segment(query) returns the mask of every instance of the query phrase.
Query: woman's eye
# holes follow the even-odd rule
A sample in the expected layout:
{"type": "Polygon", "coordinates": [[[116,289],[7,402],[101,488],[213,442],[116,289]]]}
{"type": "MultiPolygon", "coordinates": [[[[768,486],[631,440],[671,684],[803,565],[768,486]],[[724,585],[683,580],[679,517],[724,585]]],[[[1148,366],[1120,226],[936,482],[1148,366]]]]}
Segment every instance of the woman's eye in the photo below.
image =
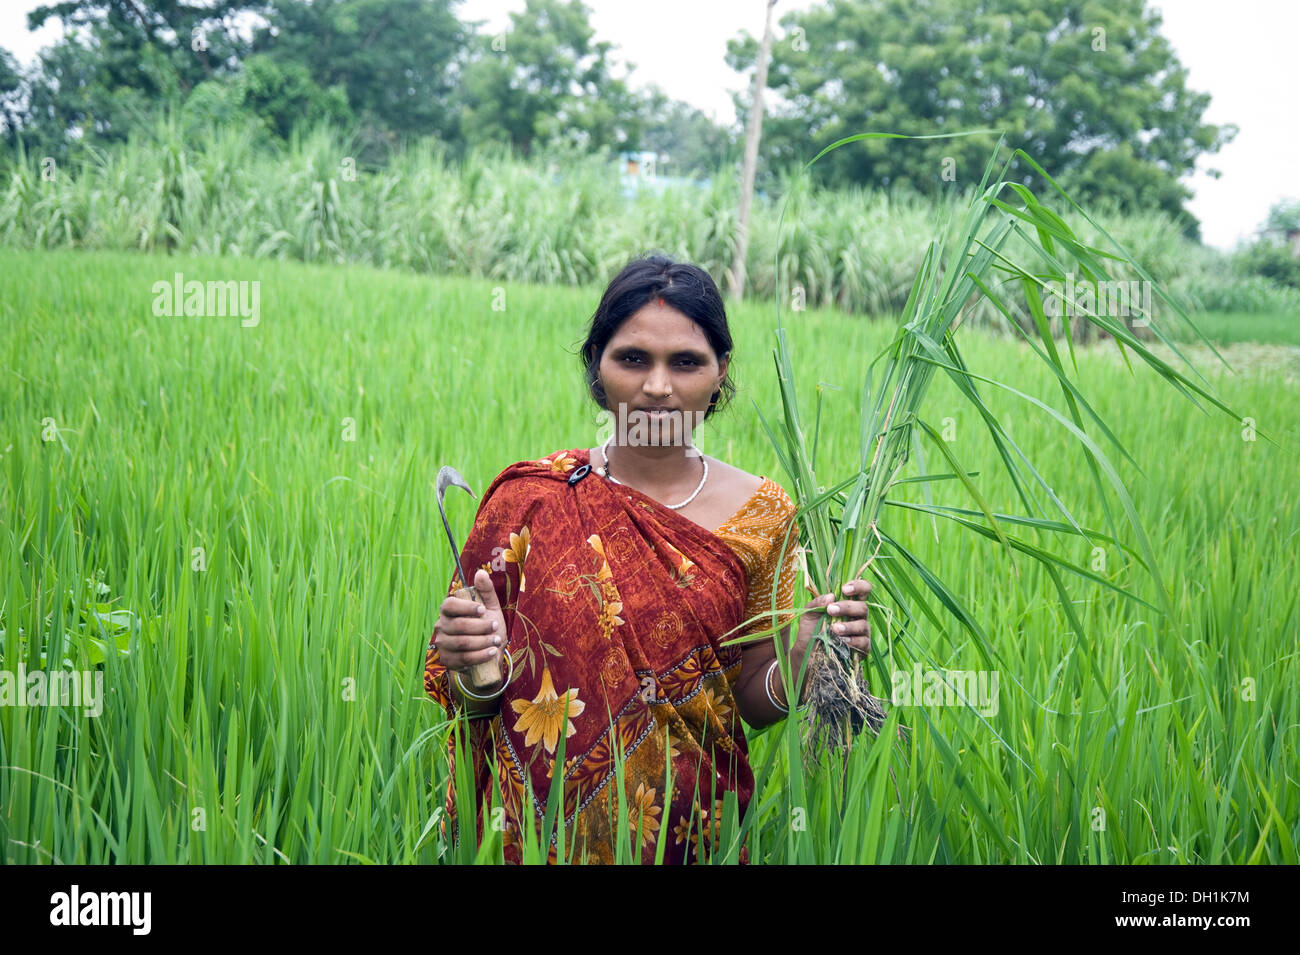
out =
{"type": "MultiPolygon", "coordinates": [[[[630,363],[637,362],[641,360],[639,356],[627,355],[629,356],[623,356],[622,361],[630,363]]],[[[677,363],[681,365],[694,366],[699,364],[693,359],[682,359],[677,363]]]]}

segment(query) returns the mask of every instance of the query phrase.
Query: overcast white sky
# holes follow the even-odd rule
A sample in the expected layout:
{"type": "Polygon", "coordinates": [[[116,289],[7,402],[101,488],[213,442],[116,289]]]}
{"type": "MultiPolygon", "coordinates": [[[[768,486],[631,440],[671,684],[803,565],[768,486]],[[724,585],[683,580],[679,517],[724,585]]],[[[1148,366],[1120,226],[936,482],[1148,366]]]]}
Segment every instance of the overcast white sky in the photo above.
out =
{"type": "MultiPolygon", "coordinates": [[[[1295,46],[1300,37],[1300,3],[1290,0],[1152,0],[1164,17],[1163,31],[1189,73],[1190,88],[1213,96],[1204,120],[1214,123],[1235,123],[1240,129],[1236,139],[1213,156],[1203,157],[1194,176],[1185,181],[1196,192],[1188,207],[1201,221],[1204,240],[1226,249],[1261,225],[1271,203],[1281,198],[1300,198],[1300,107],[1294,97],[1298,64],[1295,46]],[[1216,181],[1205,174],[1205,169],[1218,169],[1223,175],[1216,181]]],[[[726,42],[743,30],[762,35],[765,0],[656,0],[652,3],[623,0],[586,0],[597,39],[613,42],[618,61],[636,65],[631,80],[637,85],[656,83],[671,96],[693,104],[722,122],[735,120],[729,95],[746,81],[724,64],[726,42]]],[[[0,0],[0,44],[25,62],[58,34],[48,28],[38,36],[26,32],[26,13],[42,0],[0,0]]],[[[462,0],[457,15],[463,20],[486,21],[485,30],[493,32],[508,25],[508,12],[524,10],[525,0],[462,0]]],[[[785,12],[817,5],[821,0],[779,0],[774,11],[774,22],[785,12]]]]}

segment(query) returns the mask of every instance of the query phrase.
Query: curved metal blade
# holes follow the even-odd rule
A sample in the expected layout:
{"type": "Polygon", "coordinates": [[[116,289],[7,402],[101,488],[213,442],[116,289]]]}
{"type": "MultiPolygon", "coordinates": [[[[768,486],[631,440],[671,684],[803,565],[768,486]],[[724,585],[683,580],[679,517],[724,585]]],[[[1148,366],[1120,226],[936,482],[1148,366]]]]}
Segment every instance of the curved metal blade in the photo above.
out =
{"type": "Polygon", "coordinates": [[[475,494],[456,469],[449,466],[444,466],[439,469],[436,481],[437,498],[439,509],[459,576],[463,586],[473,589],[473,581],[467,578],[461,565],[459,549],[446,518],[443,501],[446,489],[453,486],[461,488],[477,499],[475,494]]]}

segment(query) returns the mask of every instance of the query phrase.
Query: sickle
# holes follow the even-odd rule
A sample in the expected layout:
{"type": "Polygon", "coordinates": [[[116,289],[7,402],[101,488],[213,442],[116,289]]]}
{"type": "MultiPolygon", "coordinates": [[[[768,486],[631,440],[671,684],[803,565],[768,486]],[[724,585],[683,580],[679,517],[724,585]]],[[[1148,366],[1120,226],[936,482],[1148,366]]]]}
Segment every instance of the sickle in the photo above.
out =
{"type": "Polygon", "coordinates": [[[471,497],[476,497],[471,489],[457,470],[449,466],[444,466],[439,469],[436,481],[437,499],[440,513],[459,575],[463,585],[472,587],[472,583],[466,576],[460,562],[459,550],[445,515],[444,504],[444,497],[446,489],[453,486],[461,488],[470,493],[471,497]]]}
{"type": "MultiPolygon", "coordinates": [[[[449,466],[444,466],[439,469],[436,481],[437,496],[439,509],[459,576],[463,586],[451,595],[456,597],[482,603],[477,590],[466,576],[460,560],[460,553],[445,514],[444,497],[447,488],[453,486],[462,488],[474,498],[474,493],[457,470],[449,466]]],[[[474,692],[490,695],[498,691],[502,686],[501,658],[497,655],[494,659],[468,667],[468,676],[474,692]]]]}

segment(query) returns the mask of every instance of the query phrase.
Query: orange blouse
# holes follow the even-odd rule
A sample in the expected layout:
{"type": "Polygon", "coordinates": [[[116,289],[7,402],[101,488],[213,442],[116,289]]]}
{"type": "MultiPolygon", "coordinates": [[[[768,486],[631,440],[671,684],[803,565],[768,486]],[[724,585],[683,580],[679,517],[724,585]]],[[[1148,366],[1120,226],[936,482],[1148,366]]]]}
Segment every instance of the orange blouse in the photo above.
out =
{"type": "MultiPolygon", "coordinates": [[[[773,586],[777,589],[777,610],[792,610],[796,578],[800,564],[799,529],[794,517],[796,506],[780,485],[764,477],[761,485],[743,506],[713,533],[728,544],[745,566],[749,583],[745,612],[746,619],[760,613],[771,613],[773,586]],[[785,547],[784,561],[778,578],[777,567],[785,547]]],[[[767,617],[745,626],[736,635],[747,635],[772,627],[771,617],[767,617]]],[[[778,615],[778,623],[783,626],[793,618],[793,614],[778,615]]]]}

